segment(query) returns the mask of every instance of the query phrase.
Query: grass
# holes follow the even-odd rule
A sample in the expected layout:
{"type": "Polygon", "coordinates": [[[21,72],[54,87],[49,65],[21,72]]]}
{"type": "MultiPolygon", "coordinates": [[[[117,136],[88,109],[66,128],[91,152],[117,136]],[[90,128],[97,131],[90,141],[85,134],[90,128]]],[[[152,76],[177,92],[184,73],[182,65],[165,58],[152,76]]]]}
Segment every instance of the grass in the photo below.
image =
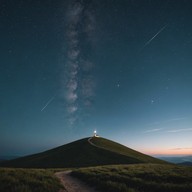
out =
{"type": "Polygon", "coordinates": [[[166,162],[156,158],[154,158],[150,156],[144,154],[129,148],[125,146],[110,140],[103,138],[92,137],[91,142],[97,146],[101,147],[107,150],[120,154],[127,156],[127,157],[136,159],[138,162],[143,163],[157,163],[159,164],[164,163],[166,162]]]}
{"type": "Polygon", "coordinates": [[[64,187],[60,184],[60,182],[54,175],[54,170],[34,169],[26,169],[6,168],[0,168],[0,191],[5,192],[58,192],[58,190],[64,187]]]}
{"type": "Polygon", "coordinates": [[[192,191],[192,167],[185,167],[173,165],[147,164],[138,164],[136,165],[118,165],[104,166],[88,168],[83,168],[75,170],[72,173],[73,176],[77,177],[100,190],[106,192],[110,191],[111,192],[187,192],[192,191]]]}
{"type": "Polygon", "coordinates": [[[4,162],[0,163],[0,167],[6,167],[29,168],[62,168],[81,167],[85,167],[102,165],[119,164],[126,164],[147,163],[165,163],[165,162],[143,154],[128,148],[124,146],[109,140],[102,138],[92,138],[92,142],[99,147],[92,146],[88,141],[88,137],[56,148],[40,153],[4,162]]]}

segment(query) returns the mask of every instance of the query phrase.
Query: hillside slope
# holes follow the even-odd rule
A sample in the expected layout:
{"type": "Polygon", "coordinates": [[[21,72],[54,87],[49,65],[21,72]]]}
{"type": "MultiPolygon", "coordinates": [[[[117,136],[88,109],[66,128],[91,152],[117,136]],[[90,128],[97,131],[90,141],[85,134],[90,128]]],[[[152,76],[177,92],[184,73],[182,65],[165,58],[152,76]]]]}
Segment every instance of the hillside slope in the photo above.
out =
{"type": "Polygon", "coordinates": [[[144,154],[129,148],[125,146],[110,140],[103,138],[92,137],[90,141],[95,145],[107,150],[120,154],[127,156],[131,158],[134,158],[141,162],[146,163],[165,163],[163,161],[144,154]]]}
{"type": "Polygon", "coordinates": [[[101,165],[120,164],[125,164],[148,163],[165,163],[165,162],[155,158],[147,156],[141,153],[137,152],[119,144],[109,140],[103,138],[99,138],[93,137],[95,138],[90,139],[92,144],[91,145],[88,141],[89,138],[85,138],[53,149],[40,153],[19,158],[0,163],[0,166],[9,167],[42,168],[57,168],[78,167],[84,167],[101,165]]]}

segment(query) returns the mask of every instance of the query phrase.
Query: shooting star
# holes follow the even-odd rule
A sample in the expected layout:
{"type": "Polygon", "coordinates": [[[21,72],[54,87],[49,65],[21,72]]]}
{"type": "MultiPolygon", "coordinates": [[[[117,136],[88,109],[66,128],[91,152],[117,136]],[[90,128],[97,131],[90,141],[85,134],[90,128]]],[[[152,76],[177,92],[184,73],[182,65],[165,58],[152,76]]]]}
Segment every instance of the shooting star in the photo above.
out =
{"type": "Polygon", "coordinates": [[[147,46],[160,34],[167,26],[167,24],[163,26],[151,39],[147,41],[141,49],[140,51],[141,51],[147,46]]]}
{"type": "Polygon", "coordinates": [[[53,98],[50,98],[43,108],[42,107],[41,112],[54,100],[55,96],[51,97],[53,98]]]}

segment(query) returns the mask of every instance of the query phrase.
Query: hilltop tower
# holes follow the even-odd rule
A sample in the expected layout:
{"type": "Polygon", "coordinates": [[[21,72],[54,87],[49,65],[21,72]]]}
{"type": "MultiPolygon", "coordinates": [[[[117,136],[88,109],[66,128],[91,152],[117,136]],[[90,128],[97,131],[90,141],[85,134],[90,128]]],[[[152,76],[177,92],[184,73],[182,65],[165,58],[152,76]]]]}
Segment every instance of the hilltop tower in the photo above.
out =
{"type": "Polygon", "coordinates": [[[99,135],[97,135],[97,131],[95,129],[93,136],[94,137],[99,137],[99,135]]]}

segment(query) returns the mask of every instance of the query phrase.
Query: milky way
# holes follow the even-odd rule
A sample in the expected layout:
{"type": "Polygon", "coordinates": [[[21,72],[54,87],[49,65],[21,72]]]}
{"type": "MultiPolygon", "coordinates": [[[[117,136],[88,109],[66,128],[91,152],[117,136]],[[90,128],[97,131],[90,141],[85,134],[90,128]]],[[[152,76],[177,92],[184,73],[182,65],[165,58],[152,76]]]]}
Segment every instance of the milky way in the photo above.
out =
{"type": "Polygon", "coordinates": [[[91,42],[92,34],[94,30],[95,26],[95,19],[91,8],[81,1],[70,1],[67,12],[66,16],[67,24],[67,28],[65,32],[67,39],[68,44],[67,53],[67,60],[65,64],[65,88],[64,86],[65,92],[65,99],[67,102],[67,110],[69,123],[72,125],[78,120],[78,113],[81,109],[85,107],[89,107],[92,103],[92,99],[94,95],[94,82],[92,72],[94,65],[88,57],[84,53],[83,45],[85,44],[91,47],[91,42]]]}

